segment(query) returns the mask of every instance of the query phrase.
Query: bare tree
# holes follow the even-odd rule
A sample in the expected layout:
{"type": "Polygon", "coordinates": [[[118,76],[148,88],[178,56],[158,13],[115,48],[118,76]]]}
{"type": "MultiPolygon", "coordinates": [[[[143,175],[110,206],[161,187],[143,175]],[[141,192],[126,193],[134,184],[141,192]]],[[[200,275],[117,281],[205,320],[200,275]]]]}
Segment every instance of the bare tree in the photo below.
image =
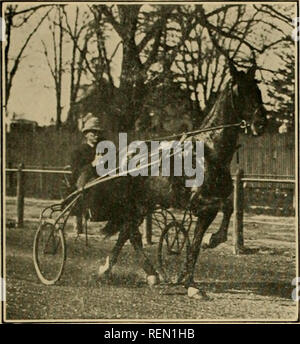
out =
{"type": "Polygon", "coordinates": [[[32,38],[36,33],[52,9],[52,5],[41,5],[35,6],[20,10],[18,5],[7,5],[5,11],[6,33],[6,42],[4,54],[5,66],[5,79],[6,83],[5,88],[5,92],[6,106],[9,99],[14,78],[18,70],[20,64],[24,56],[24,53],[28,45],[32,38]],[[15,30],[23,26],[35,17],[36,12],[37,14],[42,8],[50,6],[37,22],[25,39],[18,52],[14,57],[10,55],[11,49],[11,44],[13,35],[15,30]]]}
{"type": "Polygon", "coordinates": [[[70,63],[69,61],[70,69],[69,68],[70,76],[70,106],[66,121],[67,124],[73,128],[76,124],[76,119],[74,115],[74,109],[80,88],[81,84],[82,77],[85,72],[86,66],[86,61],[88,50],[88,45],[90,40],[92,36],[89,29],[89,19],[86,13],[80,13],[80,8],[76,5],[75,18],[72,23],[69,18],[68,14],[64,7],[62,9],[64,17],[65,23],[63,29],[66,34],[66,36],[70,38],[72,47],[71,49],[72,53],[70,63]],[[80,24],[79,20],[81,16],[85,16],[84,20],[80,24]]]}
{"type": "MultiPolygon", "coordinates": [[[[214,102],[215,96],[219,91],[228,73],[228,61],[243,69],[254,63],[257,57],[270,52],[274,55],[278,49],[284,51],[292,42],[290,34],[291,22],[286,14],[283,19],[277,6],[251,5],[221,5],[212,10],[210,5],[203,5],[192,8],[183,6],[175,19],[179,24],[182,37],[178,55],[173,66],[174,78],[190,91],[197,109],[196,113],[200,122],[202,117],[208,111],[214,102]],[[286,28],[281,25],[278,21],[284,23],[286,28]],[[275,17],[278,22],[273,22],[275,17]]],[[[266,85],[270,84],[265,79],[265,72],[279,74],[281,69],[269,70],[261,65],[257,65],[261,79],[266,85]]]]}
{"type": "Polygon", "coordinates": [[[63,43],[64,39],[63,20],[62,6],[56,6],[55,20],[58,19],[58,26],[49,18],[49,28],[51,33],[52,39],[52,52],[53,56],[51,60],[49,49],[44,41],[42,41],[43,49],[44,54],[55,85],[56,101],[56,126],[59,127],[61,126],[62,103],[62,78],[64,70],[63,63],[63,43]]]}
{"type": "MultiPolygon", "coordinates": [[[[120,84],[114,98],[115,105],[119,110],[118,114],[120,121],[120,130],[129,130],[133,128],[136,121],[142,113],[145,97],[153,85],[149,80],[149,73],[151,66],[157,62],[160,56],[159,53],[163,37],[163,32],[168,18],[171,14],[174,8],[173,6],[158,6],[145,14],[141,10],[141,5],[135,5],[125,6],[121,5],[108,7],[104,5],[99,6],[94,6],[94,10],[98,12],[102,17],[115,31],[119,35],[123,53],[120,80],[120,84]],[[139,33],[143,37],[139,40],[137,38],[139,33]]],[[[106,61],[106,71],[109,73],[111,58],[107,60],[104,54],[104,61],[106,61]]]]}
{"type": "MultiPolygon", "coordinates": [[[[72,54],[69,63],[70,81],[70,111],[68,117],[70,123],[75,123],[75,116],[72,109],[76,103],[80,87],[88,80],[95,89],[95,99],[105,106],[110,106],[115,119],[119,124],[119,130],[129,130],[134,128],[134,124],[144,111],[147,95],[157,88],[174,82],[190,92],[190,103],[192,118],[196,117],[200,123],[206,111],[208,111],[228,74],[228,60],[241,68],[249,67],[256,57],[274,50],[291,40],[280,25],[274,24],[274,17],[287,25],[288,16],[281,16],[276,6],[260,5],[242,5],[236,4],[212,6],[208,5],[155,5],[146,7],[139,5],[93,5],[87,7],[89,14],[84,23],[79,21],[80,17],[78,6],[73,20],[62,5],[60,19],[55,24],[57,31],[69,38],[72,45],[72,54]],[[114,58],[118,54],[121,69],[118,82],[113,71],[114,58]],[[113,32],[115,45],[112,52],[107,50],[113,32]]],[[[59,96],[61,88],[61,73],[67,71],[61,68],[60,49],[60,36],[56,35],[56,43],[53,49],[56,63],[50,63],[48,47],[44,46],[44,51],[56,82],[59,96]]],[[[261,73],[276,72],[267,70],[265,66],[257,65],[261,73]]],[[[60,106],[58,105],[56,113],[60,114],[60,106]]]]}

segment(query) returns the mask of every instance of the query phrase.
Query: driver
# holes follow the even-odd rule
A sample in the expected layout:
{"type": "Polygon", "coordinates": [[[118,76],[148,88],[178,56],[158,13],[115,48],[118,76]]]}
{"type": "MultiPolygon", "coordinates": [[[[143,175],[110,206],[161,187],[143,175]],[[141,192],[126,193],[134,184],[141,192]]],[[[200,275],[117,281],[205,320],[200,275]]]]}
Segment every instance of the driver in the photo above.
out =
{"type": "MultiPolygon", "coordinates": [[[[85,116],[83,122],[83,126],[81,130],[85,138],[85,142],[75,149],[71,155],[71,163],[70,163],[72,172],[71,179],[71,185],[73,189],[80,189],[89,181],[98,177],[96,170],[97,163],[101,157],[96,155],[96,149],[98,142],[104,140],[104,131],[100,124],[100,119],[90,113],[85,116]]],[[[73,213],[76,217],[76,222],[75,227],[79,235],[83,232],[82,218],[83,208],[83,202],[79,202],[73,213]]]]}

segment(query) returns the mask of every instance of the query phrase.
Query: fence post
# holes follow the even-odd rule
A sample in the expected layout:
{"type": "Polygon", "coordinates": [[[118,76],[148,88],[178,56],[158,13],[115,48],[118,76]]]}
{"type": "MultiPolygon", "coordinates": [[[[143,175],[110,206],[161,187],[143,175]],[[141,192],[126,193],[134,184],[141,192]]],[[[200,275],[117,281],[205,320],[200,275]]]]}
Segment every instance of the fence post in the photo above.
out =
{"type": "MultiPolygon", "coordinates": [[[[7,177],[7,194],[12,195],[13,195],[13,172],[8,172],[7,177]]],[[[8,168],[11,169],[12,167],[12,163],[10,162],[8,162],[8,168]]]]}
{"type": "Polygon", "coordinates": [[[296,213],[296,205],[297,207],[296,198],[296,183],[294,183],[293,192],[292,190],[293,194],[293,204],[292,206],[295,213],[296,213]]]}
{"type": "Polygon", "coordinates": [[[243,234],[243,217],[244,199],[244,195],[243,182],[242,180],[244,173],[242,169],[238,169],[236,175],[234,183],[234,207],[233,230],[233,250],[234,254],[238,255],[241,251],[243,247],[244,243],[243,234]]]}
{"type": "Polygon", "coordinates": [[[152,245],[152,214],[148,214],[145,218],[144,223],[144,237],[146,240],[146,244],[148,245],[152,245]]]}
{"type": "MultiPolygon", "coordinates": [[[[44,173],[40,173],[39,176],[39,185],[40,197],[43,198],[46,193],[44,189],[45,189],[45,185],[44,178],[45,178],[44,173]]],[[[45,166],[43,163],[41,169],[44,169],[45,167],[45,166]]]]}
{"type": "Polygon", "coordinates": [[[17,227],[21,227],[23,226],[24,214],[24,204],[25,178],[23,170],[24,168],[24,164],[22,163],[18,165],[17,180],[17,227]]]}

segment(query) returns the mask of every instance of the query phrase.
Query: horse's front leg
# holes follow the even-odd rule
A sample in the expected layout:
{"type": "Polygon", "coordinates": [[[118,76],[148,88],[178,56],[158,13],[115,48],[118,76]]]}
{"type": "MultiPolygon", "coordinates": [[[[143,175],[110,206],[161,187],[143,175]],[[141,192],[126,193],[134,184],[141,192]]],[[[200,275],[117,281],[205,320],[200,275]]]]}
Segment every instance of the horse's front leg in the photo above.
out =
{"type": "Polygon", "coordinates": [[[111,273],[113,267],[116,263],[119,255],[125,243],[129,238],[130,234],[129,232],[130,230],[129,226],[126,223],[125,225],[121,225],[121,227],[117,241],[111,253],[111,256],[107,256],[106,261],[104,265],[100,265],[98,272],[98,277],[100,278],[104,276],[109,277],[111,273]]]}
{"type": "Polygon", "coordinates": [[[207,297],[204,292],[198,289],[194,281],[194,273],[197,261],[200,251],[200,249],[203,237],[207,229],[215,218],[217,214],[219,208],[219,204],[212,204],[205,207],[199,214],[195,229],[194,234],[193,240],[189,251],[187,255],[186,263],[185,286],[188,291],[188,296],[199,299],[206,299],[207,297]]]}
{"type": "Polygon", "coordinates": [[[139,260],[142,261],[142,266],[147,276],[147,282],[150,287],[159,283],[159,278],[157,273],[144,251],[142,241],[142,237],[141,233],[140,233],[137,225],[134,225],[130,233],[130,241],[139,257],[139,260]]]}
{"type": "Polygon", "coordinates": [[[205,235],[202,246],[204,248],[214,248],[223,243],[227,241],[228,231],[231,215],[232,217],[233,209],[233,201],[231,197],[222,201],[220,210],[221,210],[223,214],[223,218],[220,226],[218,231],[214,233],[205,235]]]}

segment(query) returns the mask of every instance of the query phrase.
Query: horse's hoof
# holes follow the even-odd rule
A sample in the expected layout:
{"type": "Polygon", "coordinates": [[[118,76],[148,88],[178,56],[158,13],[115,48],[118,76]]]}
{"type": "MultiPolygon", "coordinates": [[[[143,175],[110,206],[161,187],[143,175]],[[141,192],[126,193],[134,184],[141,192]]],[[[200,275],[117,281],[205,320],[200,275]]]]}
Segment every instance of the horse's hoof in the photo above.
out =
{"type": "Polygon", "coordinates": [[[107,256],[106,261],[104,265],[100,265],[98,272],[98,277],[101,278],[104,276],[108,276],[109,274],[109,256],[107,256]]]}
{"type": "Polygon", "coordinates": [[[210,248],[210,244],[212,240],[211,238],[212,238],[213,233],[208,233],[210,234],[206,234],[203,239],[202,244],[202,248],[207,249],[205,248],[210,248]]]}
{"type": "Polygon", "coordinates": [[[159,282],[158,277],[155,275],[148,275],[147,278],[147,284],[151,287],[152,287],[158,284],[159,282]]]}
{"type": "Polygon", "coordinates": [[[209,300],[208,296],[207,295],[204,291],[202,291],[197,288],[193,287],[189,287],[188,290],[188,297],[199,300],[209,300]]]}
{"type": "Polygon", "coordinates": [[[211,249],[215,248],[221,244],[225,242],[226,242],[227,238],[219,236],[217,236],[212,233],[205,235],[204,239],[203,237],[202,248],[205,249],[209,248],[211,249]]]}

